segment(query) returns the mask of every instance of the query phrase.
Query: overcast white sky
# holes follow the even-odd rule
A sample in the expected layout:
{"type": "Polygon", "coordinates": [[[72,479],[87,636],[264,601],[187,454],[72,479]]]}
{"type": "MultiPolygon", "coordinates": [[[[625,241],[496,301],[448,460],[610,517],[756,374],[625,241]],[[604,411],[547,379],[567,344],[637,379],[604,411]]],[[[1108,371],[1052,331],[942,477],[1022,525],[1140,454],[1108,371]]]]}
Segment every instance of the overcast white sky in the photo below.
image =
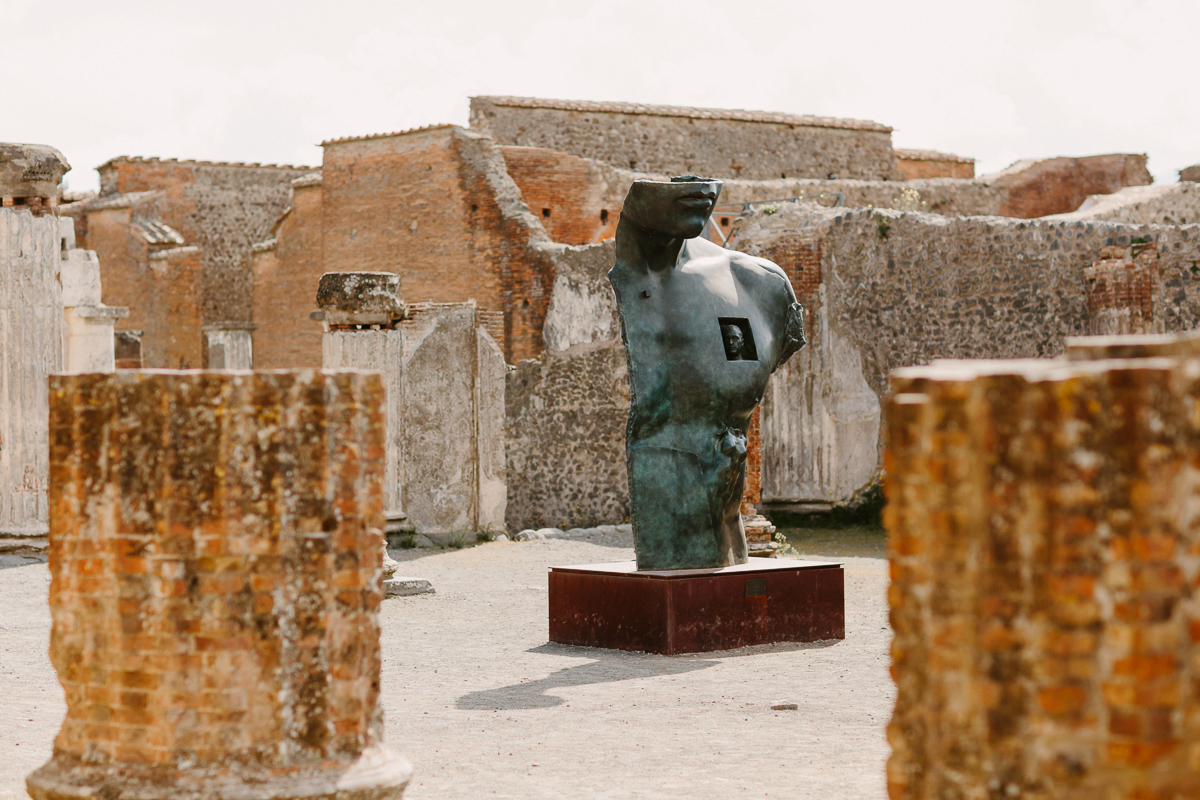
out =
{"type": "Polygon", "coordinates": [[[0,140],[52,144],[75,166],[67,185],[75,190],[96,188],[94,167],[117,154],[318,165],[321,140],[447,122],[466,124],[471,94],[502,94],[753,109],[870,119],[893,126],[895,146],[938,149],[977,158],[977,174],[999,170],[1019,158],[1123,152],[1147,153],[1157,182],[1174,182],[1177,169],[1200,161],[1200,0],[608,0],[321,0],[206,0],[202,2],[110,0],[0,0],[4,64],[0,79],[0,140]]]}

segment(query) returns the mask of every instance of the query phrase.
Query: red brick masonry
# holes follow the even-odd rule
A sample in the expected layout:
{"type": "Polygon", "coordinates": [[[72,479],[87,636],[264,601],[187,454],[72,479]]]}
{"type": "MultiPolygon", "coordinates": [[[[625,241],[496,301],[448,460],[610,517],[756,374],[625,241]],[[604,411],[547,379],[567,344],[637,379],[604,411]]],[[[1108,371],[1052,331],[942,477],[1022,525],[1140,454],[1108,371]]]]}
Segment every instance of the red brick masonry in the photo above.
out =
{"type": "Polygon", "coordinates": [[[51,761],[29,777],[29,790],[36,800],[73,796],[202,797],[397,797],[407,781],[408,766],[382,749],[382,718],[379,703],[383,442],[383,388],[378,374],[307,371],[246,373],[146,372],[51,377],[50,600],[53,622],[50,655],[66,694],[67,712],[51,761]]]}
{"type": "Polygon", "coordinates": [[[955,361],[895,371],[886,412],[886,513],[892,576],[893,674],[899,694],[888,734],[894,752],[887,767],[890,798],[916,800],[951,797],[1121,800],[1200,797],[1200,620],[1196,600],[1200,547],[1200,360],[1183,357],[1095,361],[955,361]]]}

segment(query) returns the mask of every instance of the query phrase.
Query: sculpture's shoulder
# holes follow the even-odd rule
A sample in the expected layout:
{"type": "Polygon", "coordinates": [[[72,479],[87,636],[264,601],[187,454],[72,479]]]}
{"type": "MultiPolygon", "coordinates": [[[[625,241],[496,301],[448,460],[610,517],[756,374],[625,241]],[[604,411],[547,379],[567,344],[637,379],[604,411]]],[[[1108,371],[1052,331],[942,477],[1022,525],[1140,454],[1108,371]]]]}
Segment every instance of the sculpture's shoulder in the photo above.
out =
{"type": "Polygon", "coordinates": [[[789,279],[783,269],[776,264],[766,259],[731,250],[725,250],[729,255],[731,269],[738,280],[743,283],[752,285],[762,290],[772,292],[776,291],[784,293],[789,303],[796,299],[789,279]]]}
{"type": "Polygon", "coordinates": [[[745,286],[756,299],[766,307],[778,309],[780,326],[780,351],[771,371],[776,370],[807,342],[804,321],[804,309],[798,302],[790,280],[782,268],[766,259],[727,249],[731,274],[741,285],[745,286]]]}

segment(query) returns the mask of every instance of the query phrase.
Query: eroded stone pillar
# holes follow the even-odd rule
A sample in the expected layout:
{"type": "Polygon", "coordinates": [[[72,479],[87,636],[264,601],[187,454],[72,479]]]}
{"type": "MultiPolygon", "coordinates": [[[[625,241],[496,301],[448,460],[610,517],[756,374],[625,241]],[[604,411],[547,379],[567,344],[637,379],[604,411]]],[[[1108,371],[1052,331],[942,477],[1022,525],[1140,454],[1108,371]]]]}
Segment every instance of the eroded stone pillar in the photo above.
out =
{"type": "Polygon", "coordinates": [[[63,310],[62,267],[59,219],[53,214],[58,183],[69,166],[59,152],[47,146],[0,143],[0,535],[45,535],[48,514],[46,495],[48,468],[46,376],[63,368],[63,310]]]}
{"type": "Polygon", "coordinates": [[[402,449],[403,340],[399,324],[406,309],[400,295],[400,277],[393,273],[357,272],[353,273],[327,273],[322,276],[317,293],[317,303],[324,315],[325,331],[322,341],[323,367],[327,369],[353,368],[379,372],[382,377],[386,398],[385,412],[387,429],[385,442],[386,460],[384,483],[385,510],[390,518],[402,517],[399,471],[402,449]]]}
{"type": "MultiPolygon", "coordinates": [[[[1200,357],[1179,356],[1120,360],[951,361],[893,371],[886,415],[887,448],[885,457],[893,668],[898,696],[888,735],[893,752],[888,764],[889,797],[917,800],[951,797],[1132,798],[1200,796],[1200,619],[1195,601],[1200,567],[1200,417],[1200,357]]],[[[1093,357],[1187,351],[1195,343],[1154,341],[1165,337],[1104,337],[1099,342],[1074,341],[1073,351],[1093,357]]]]}
{"type": "Polygon", "coordinates": [[[50,378],[52,464],[50,485],[51,657],[66,696],[67,713],[51,760],[26,780],[34,800],[89,797],[180,798],[394,798],[403,793],[411,768],[383,746],[379,689],[384,436],[383,387],[378,375],[307,370],[251,373],[141,371],[50,378]]]}

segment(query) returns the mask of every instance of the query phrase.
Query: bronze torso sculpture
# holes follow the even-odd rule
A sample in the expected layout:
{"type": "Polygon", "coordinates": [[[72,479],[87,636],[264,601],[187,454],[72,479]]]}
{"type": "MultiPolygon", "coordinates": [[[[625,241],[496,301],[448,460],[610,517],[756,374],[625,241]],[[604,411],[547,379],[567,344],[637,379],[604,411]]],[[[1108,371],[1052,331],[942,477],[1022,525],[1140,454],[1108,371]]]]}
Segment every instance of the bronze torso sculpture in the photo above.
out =
{"type": "Polygon", "coordinates": [[[745,477],[746,434],[753,410],[761,400],[770,374],[804,344],[803,311],[784,272],[771,262],[722,248],[700,236],[719,194],[721,181],[685,176],[667,182],[635,181],[625,200],[616,235],[616,264],[608,274],[616,295],[629,368],[632,398],[627,434],[627,463],[638,570],[720,567],[746,562],[747,547],[739,512],[745,477]]]}

